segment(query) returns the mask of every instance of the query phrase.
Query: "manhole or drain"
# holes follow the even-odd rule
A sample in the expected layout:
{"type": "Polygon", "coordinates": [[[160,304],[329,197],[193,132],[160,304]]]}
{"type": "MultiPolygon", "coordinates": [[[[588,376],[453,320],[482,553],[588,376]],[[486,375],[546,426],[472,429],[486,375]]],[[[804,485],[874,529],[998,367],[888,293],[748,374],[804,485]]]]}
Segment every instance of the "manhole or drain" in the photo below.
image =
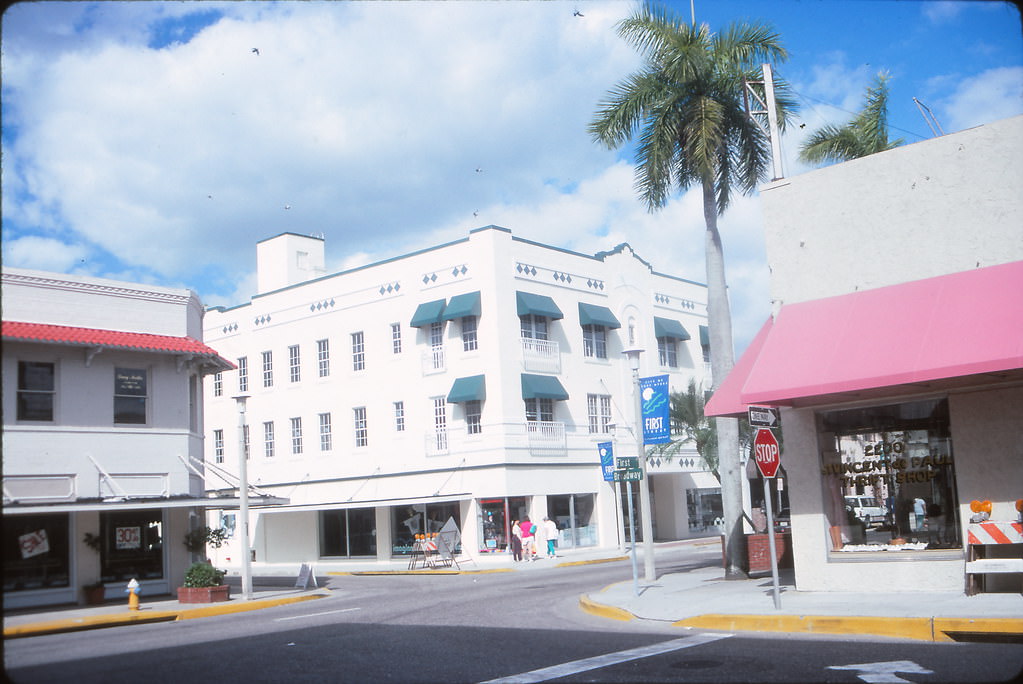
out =
{"type": "Polygon", "coordinates": [[[710,669],[718,667],[724,664],[723,661],[704,659],[692,659],[690,660],[685,660],[672,663],[672,667],[677,669],[692,670],[710,669]]]}

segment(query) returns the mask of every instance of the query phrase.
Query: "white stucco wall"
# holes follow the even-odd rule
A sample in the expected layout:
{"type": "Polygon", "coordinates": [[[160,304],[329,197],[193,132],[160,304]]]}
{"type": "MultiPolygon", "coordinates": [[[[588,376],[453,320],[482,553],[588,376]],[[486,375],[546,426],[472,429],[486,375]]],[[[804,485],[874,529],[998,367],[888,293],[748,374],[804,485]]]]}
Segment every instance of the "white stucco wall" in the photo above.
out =
{"type": "Polygon", "coordinates": [[[783,305],[1023,259],[1023,119],[1019,116],[823,168],[768,184],[761,188],[768,262],[771,270],[770,290],[775,312],[783,305]]]}

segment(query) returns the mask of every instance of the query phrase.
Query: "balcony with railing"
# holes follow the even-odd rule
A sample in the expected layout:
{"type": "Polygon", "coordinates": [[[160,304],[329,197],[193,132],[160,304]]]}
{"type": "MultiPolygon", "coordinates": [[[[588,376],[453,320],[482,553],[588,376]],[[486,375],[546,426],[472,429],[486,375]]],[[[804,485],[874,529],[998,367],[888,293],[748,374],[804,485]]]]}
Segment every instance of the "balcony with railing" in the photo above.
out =
{"type": "Polygon", "coordinates": [[[549,421],[527,421],[525,425],[528,448],[531,455],[565,455],[567,451],[566,426],[563,422],[549,421]]]}
{"type": "Polygon", "coordinates": [[[528,371],[536,371],[552,373],[561,373],[561,362],[559,344],[553,341],[522,337],[521,341],[524,369],[528,371]]]}
{"type": "Polygon", "coordinates": [[[429,431],[425,435],[425,453],[429,456],[447,455],[450,451],[448,430],[445,428],[439,428],[429,431]]]}
{"type": "Polygon", "coordinates": [[[445,372],[446,369],[444,347],[437,346],[423,352],[421,357],[422,363],[422,372],[424,376],[445,372]]]}

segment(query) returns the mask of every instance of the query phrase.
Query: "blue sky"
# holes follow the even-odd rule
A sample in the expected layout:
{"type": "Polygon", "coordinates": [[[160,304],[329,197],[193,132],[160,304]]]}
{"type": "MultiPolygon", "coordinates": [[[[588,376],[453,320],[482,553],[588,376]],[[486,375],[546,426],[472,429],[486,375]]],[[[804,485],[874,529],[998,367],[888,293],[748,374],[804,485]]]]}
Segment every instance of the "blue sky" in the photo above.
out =
{"type": "MultiPolygon", "coordinates": [[[[473,228],[496,223],[525,238],[589,254],[627,242],[658,271],[703,282],[703,221],[698,192],[679,193],[662,211],[650,215],[635,197],[628,151],[609,151],[594,145],[585,131],[599,100],[616,82],[639,66],[638,56],[615,34],[614,25],[635,7],[628,2],[554,2],[33,2],[12,5],[3,15],[2,94],[2,264],[192,288],[210,305],[238,305],[254,293],[255,242],[284,231],[325,235],[329,270],[341,270],[463,237],[473,228]]],[[[913,97],[928,106],[946,134],[1023,112],[1023,44],[1018,10],[1010,3],[865,0],[695,0],[696,20],[717,29],[736,19],[772,22],[791,54],[776,72],[792,86],[802,108],[783,140],[786,176],[809,171],[794,159],[801,138],[822,123],[843,123],[861,105],[864,89],[881,68],[891,73],[891,133],[911,144],[933,136],[913,97]]],[[[758,197],[738,198],[721,220],[739,352],[771,311],[758,197]]],[[[670,5],[689,18],[690,2],[670,5]]]]}

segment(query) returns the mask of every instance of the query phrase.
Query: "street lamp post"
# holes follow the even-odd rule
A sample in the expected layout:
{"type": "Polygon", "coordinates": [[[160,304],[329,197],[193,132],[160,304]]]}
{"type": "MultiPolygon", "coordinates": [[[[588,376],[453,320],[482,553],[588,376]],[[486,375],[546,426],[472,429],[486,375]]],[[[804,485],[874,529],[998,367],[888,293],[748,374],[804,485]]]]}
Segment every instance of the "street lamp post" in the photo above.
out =
{"type": "Polygon", "coordinates": [[[245,448],[246,404],[249,395],[240,395],[233,398],[237,401],[238,415],[239,478],[239,506],[240,530],[242,561],[241,570],[241,585],[243,598],[250,601],[253,597],[252,586],[250,541],[249,532],[248,480],[247,473],[247,456],[245,448]]]}
{"type": "Polygon", "coordinates": [[[654,555],[650,494],[643,436],[642,411],[642,400],[639,373],[640,355],[644,350],[639,348],[629,348],[622,351],[628,358],[632,373],[635,397],[637,453],[642,474],[639,482],[640,500],[641,532],[643,537],[644,577],[647,582],[654,582],[656,578],[656,571],[654,555]]]}

